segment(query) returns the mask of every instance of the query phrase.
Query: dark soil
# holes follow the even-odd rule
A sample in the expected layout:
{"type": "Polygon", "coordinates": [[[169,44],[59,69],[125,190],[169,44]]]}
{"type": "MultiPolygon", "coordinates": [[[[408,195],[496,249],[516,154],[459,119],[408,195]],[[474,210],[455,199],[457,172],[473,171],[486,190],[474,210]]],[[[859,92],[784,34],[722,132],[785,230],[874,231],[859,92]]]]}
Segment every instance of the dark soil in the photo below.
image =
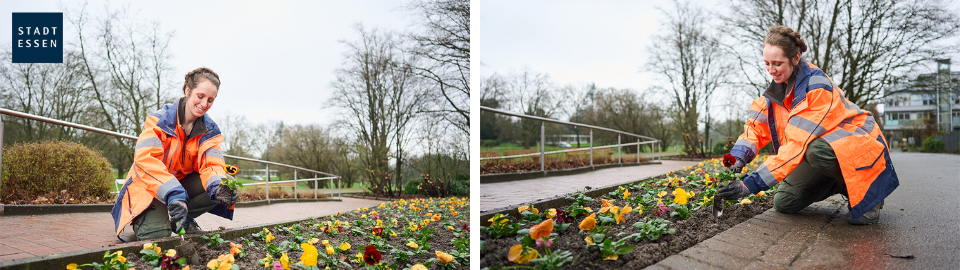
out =
{"type": "MultiPolygon", "coordinates": [[[[589,236],[579,230],[578,226],[585,217],[579,215],[566,231],[559,231],[559,226],[555,226],[554,233],[559,234],[554,239],[552,251],[572,251],[573,261],[564,266],[565,269],[640,269],[656,263],[672,255],[676,254],[767,210],[773,206],[773,192],[767,192],[762,201],[755,201],[748,205],[733,204],[726,206],[720,218],[713,218],[712,206],[706,206],[692,212],[690,219],[684,220],[677,216],[671,217],[664,213],[663,218],[673,222],[667,227],[676,229],[676,234],[666,234],[653,243],[645,239],[638,242],[627,239],[626,243],[637,247],[630,253],[621,256],[615,261],[603,260],[596,245],[585,250],[586,244],[584,238],[589,236]]],[[[519,234],[492,240],[486,233],[481,232],[481,240],[485,241],[485,249],[481,251],[481,268],[500,266],[514,266],[519,265],[507,260],[509,247],[521,243],[515,239],[524,236],[519,234]]],[[[632,205],[635,210],[625,216],[627,222],[608,226],[611,230],[605,235],[616,241],[639,231],[633,224],[647,218],[658,218],[654,211],[644,210],[644,214],[636,214],[637,205],[632,205]]],[[[601,208],[601,199],[595,197],[593,202],[587,202],[586,206],[596,211],[601,208]]],[[[704,187],[692,188],[688,185],[680,187],[698,193],[698,199],[704,187]]],[[[628,202],[617,197],[612,204],[621,207],[628,202]]],[[[662,176],[648,181],[647,186],[665,178],[662,176]]],[[[672,195],[667,195],[662,198],[665,203],[673,199],[672,195]]],[[[522,224],[522,228],[527,229],[536,224],[522,224]]],[[[537,248],[542,257],[545,253],[543,248],[537,248]]],[[[689,173],[680,172],[681,178],[689,173]]],[[[518,222],[517,220],[511,217],[511,221],[518,222]]],[[[629,190],[636,195],[637,191],[629,190]]],[[[675,189],[669,187],[668,192],[675,189]]],[[[606,196],[600,198],[612,199],[606,196]]],[[[569,205],[557,209],[565,208],[569,205]]]]}
{"type": "MultiPolygon", "coordinates": [[[[347,224],[351,224],[370,211],[379,211],[386,228],[397,232],[397,237],[391,237],[385,231],[382,238],[391,248],[378,250],[382,253],[381,263],[392,264],[396,262],[401,269],[436,258],[435,251],[441,251],[449,253],[458,249],[451,243],[455,239],[454,232],[446,228],[445,223],[451,223],[457,232],[468,237],[469,233],[461,228],[465,224],[469,224],[469,204],[455,207],[459,215],[451,218],[449,210],[430,206],[430,210],[442,213],[443,217],[440,221],[431,222],[422,229],[434,229],[433,238],[428,242],[433,245],[430,249],[418,255],[411,256],[406,263],[398,263],[390,250],[394,248],[405,251],[414,251],[406,245],[411,239],[405,235],[407,221],[404,220],[404,215],[412,221],[424,220],[424,214],[400,214],[398,220],[400,226],[394,227],[390,223],[394,212],[385,209],[371,207],[366,211],[344,213],[340,217],[330,216],[317,218],[296,223],[302,227],[302,235],[308,238],[316,237],[320,240],[328,240],[335,249],[343,242],[351,243],[350,251],[346,254],[334,255],[350,262],[352,268],[364,268],[355,259],[356,254],[369,244],[371,235],[369,226],[362,227],[363,235],[353,235],[347,224]],[[338,218],[344,224],[342,233],[326,234],[318,228],[326,221],[331,221],[338,218]]],[[[235,264],[241,269],[266,269],[256,261],[267,256],[266,243],[250,235],[246,235],[242,238],[253,241],[255,246],[251,247],[244,241],[238,238],[224,238],[225,241],[241,244],[248,255],[242,258],[237,258],[235,264]]],[[[188,260],[190,269],[207,269],[206,265],[209,261],[217,259],[220,255],[229,254],[230,244],[225,242],[220,247],[210,247],[205,239],[195,245],[195,261],[188,260]]],[[[267,228],[275,238],[270,242],[279,245],[288,240],[292,245],[299,246],[291,233],[281,232],[279,227],[267,228]]],[[[140,254],[132,255],[123,254],[134,264],[136,269],[154,269],[155,267],[140,259],[140,254]]],[[[291,269],[299,269],[293,265],[299,261],[303,251],[287,251],[290,262],[291,269]]],[[[469,260],[459,260],[456,269],[469,269],[469,260]]],[[[315,244],[320,253],[325,254],[324,245],[319,242],[315,244]]],[[[436,261],[429,269],[441,269],[436,261]]],[[[321,260],[318,265],[322,269],[325,263],[321,260]]],[[[178,255],[185,255],[185,251],[178,250],[178,255]]],[[[376,221],[368,216],[366,220],[376,221]]],[[[212,235],[217,232],[210,232],[206,235],[212,235]]],[[[427,213],[425,208],[421,213],[427,213]]],[[[340,269],[345,268],[341,264],[340,269]]]]}

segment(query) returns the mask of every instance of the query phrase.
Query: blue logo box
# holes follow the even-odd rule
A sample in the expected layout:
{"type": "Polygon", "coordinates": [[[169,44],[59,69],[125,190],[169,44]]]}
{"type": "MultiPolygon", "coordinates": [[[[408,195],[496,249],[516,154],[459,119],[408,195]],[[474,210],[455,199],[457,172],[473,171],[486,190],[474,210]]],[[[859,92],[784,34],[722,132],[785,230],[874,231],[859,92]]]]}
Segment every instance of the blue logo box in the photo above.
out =
{"type": "Polygon", "coordinates": [[[63,63],[63,17],[63,13],[22,13],[14,12],[12,15],[12,63],[63,63]]]}

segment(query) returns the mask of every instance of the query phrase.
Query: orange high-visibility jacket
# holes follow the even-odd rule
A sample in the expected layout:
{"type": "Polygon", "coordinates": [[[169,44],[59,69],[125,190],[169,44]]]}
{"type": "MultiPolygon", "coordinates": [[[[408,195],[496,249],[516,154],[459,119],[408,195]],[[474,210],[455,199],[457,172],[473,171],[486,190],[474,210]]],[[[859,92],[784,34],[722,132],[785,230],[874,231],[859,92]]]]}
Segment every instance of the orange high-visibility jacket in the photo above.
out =
{"type": "Polygon", "coordinates": [[[900,184],[888,153],[886,143],[871,113],[863,110],[845,98],[841,89],[818,67],[801,60],[794,88],[786,96],[780,105],[763,96],[753,101],[744,132],[729,153],[745,162],[753,161],[759,149],[772,142],[774,155],[770,156],[752,175],[744,178],[744,184],[754,193],[769,189],[790,174],[804,158],[805,151],[814,138],[823,138],[833,148],[838,160],[847,189],[850,206],[851,218],[855,220],[890,194],[900,184]]]}
{"type": "MultiPolygon", "coordinates": [[[[175,199],[187,200],[186,192],[179,180],[193,172],[198,172],[204,188],[209,194],[226,176],[223,157],[220,145],[224,141],[217,125],[207,114],[198,119],[205,129],[203,133],[187,140],[178,118],[178,109],[182,99],[172,104],[166,105],[156,112],[149,114],[136,144],[134,160],[125,183],[112,210],[117,236],[121,233],[124,227],[149,207],[153,200],[157,199],[166,204],[175,199]]],[[[233,210],[219,203],[209,212],[229,219],[233,218],[233,210]]]]}

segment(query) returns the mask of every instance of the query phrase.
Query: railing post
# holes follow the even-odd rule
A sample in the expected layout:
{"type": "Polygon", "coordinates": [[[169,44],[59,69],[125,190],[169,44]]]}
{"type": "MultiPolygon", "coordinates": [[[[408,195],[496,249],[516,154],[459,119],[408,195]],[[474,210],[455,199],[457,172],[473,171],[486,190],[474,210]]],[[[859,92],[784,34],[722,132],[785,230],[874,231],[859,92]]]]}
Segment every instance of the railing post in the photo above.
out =
{"type": "Polygon", "coordinates": [[[541,121],[541,137],[540,144],[541,170],[546,176],[545,165],[545,122],[541,121]]]}
{"type": "MultiPolygon", "coordinates": [[[[2,160],[3,140],[3,126],[2,115],[0,115],[0,190],[2,190],[2,160]]],[[[2,204],[0,204],[0,213],[2,213],[2,204]]]]}
{"type": "Polygon", "coordinates": [[[640,149],[641,151],[641,149],[639,137],[637,139],[637,163],[640,164],[641,158],[640,160],[641,154],[640,149]]]}
{"type": "Polygon", "coordinates": [[[661,154],[662,151],[659,140],[656,144],[657,152],[657,160],[662,163],[662,159],[661,154]]]}
{"type": "Polygon", "coordinates": [[[298,183],[300,183],[295,180],[297,180],[297,171],[298,170],[294,169],[294,175],[293,180],[296,182],[292,182],[294,183],[294,190],[295,200],[298,200],[298,192],[297,194],[298,188],[298,183]]]}
{"type": "Polygon", "coordinates": [[[315,172],[314,180],[315,184],[314,183],[315,195],[314,199],[317,199],[318,197],[318,184],[317,175],[315,172]]]}
{"type": "Polygon", "coordinates": [[[266,170],[266,181],[265,183],[266,197],[268,204],[270,203],[269,190],[269,182],[270,178],[269,169],[269,164],[265,164],[266,170]]]}
{"type": "Polygon", "coordinates": [[[594,130],[590,129],[590,133],[589,150],[590,166],[593,167],[593,131],[594,130]]]}
{"type": "Polygon", "coordinates": [[[622,151],[621,140],[621,136],[622,135],[618,134],[618,164],[622,164],[622,151]]]}
{"type": "Polygon", "coordinates": [[[338,198],[342,199],[342,193],[341,186],[342,184],[341,179],[338,175],[337,179],[338,181],[338,198]]]}

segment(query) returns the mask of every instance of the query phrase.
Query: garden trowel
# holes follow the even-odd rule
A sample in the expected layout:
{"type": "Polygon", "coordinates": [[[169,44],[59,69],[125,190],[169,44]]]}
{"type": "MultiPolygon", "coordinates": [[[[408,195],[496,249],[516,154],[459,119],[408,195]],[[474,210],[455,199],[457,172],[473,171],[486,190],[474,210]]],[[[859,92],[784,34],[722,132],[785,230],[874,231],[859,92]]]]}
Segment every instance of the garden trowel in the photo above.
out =
{"type": "Polygon", "coordinates": [[[723,211],[724,204],[724,200],[719,198],[719,197],[714,196],[713,203],[713,217],[718,218],[722,215],[723,211]]]}

